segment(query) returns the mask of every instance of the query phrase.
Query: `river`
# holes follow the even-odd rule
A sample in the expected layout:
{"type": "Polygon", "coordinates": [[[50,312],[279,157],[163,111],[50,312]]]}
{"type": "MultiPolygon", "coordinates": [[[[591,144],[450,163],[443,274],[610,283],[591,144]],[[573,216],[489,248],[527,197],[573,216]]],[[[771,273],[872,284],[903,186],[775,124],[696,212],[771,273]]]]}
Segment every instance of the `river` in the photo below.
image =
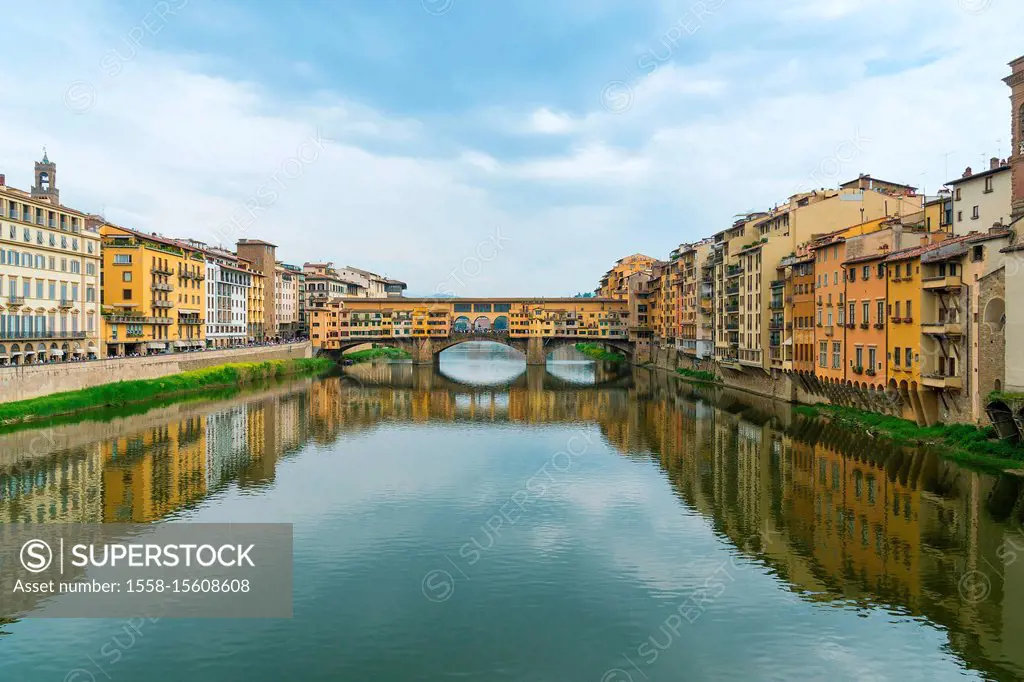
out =
{"type": "Polygon", "coordinates": [[[546,368],[530,367],[502,346],[473,343],[448,350],[434,369],[401,362],[356,365],[327,377],[290,380],[233,394],[117,412],[0,434],[0,521],[7,523],[156,522],[286,522],[294,525],[294,618],[256,620],[158,620],[129,635],[123,619],[65,620],[23,618],[0,626],[0,679],[20,682],[364,680],[387,682],[444,680],[621,682],[740,679],[1024,679],[1024,556],[1024,531],[1008,520],[1018,511],[1019,479],[971,472],[928,452],[887,446],[867,436],[793,414],[788,406],[718,387],[693,386],[657,370],[615,371],[567,350],[551,358],[546,368]]]}

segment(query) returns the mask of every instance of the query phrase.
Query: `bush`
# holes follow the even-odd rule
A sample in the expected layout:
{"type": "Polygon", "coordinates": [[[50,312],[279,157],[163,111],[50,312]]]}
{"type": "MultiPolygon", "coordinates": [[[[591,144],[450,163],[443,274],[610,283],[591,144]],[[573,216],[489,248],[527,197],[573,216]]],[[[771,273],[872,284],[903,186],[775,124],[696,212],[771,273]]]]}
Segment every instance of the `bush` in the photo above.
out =
{"type": "Polygon", "coordinates": [[[689,379],[705,382],[714,383],[718,381],[717,377],[711,372],[686,368],[677,368],[677,373],[689,379]]]}

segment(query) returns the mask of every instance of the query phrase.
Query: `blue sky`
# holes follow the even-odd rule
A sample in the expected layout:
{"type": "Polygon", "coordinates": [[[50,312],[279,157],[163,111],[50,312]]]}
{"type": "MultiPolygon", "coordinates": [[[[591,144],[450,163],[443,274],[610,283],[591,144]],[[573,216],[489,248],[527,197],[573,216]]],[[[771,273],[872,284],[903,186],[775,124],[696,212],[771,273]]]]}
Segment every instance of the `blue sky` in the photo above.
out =
{"type": "Polygon", "coordinates": [[[286,261],[327,260],[380,271],[407,280],[412,294],[559,295],[590,289],[615,258],[638,251],[663,258],[674,246],[724,228],[736,213],[769,207],[801,188],[833,186],[863,171],[932,191],[989,156],[1009,155],[1007,62],[1024,51],[1016,31],[1024,24],[1024,6],[1010,0],[653,0],[638,3],[615,0],[306,0],[302,2],[182,0],[55,1],[43,20],[36,6],[9,7],[6,47],[17,59],[0,72],[0,169],[12,185],[26,188],[43,144],[58,167],[63,202],[139,229],[213,242],[256,236],[277,243],[286,261]]]}

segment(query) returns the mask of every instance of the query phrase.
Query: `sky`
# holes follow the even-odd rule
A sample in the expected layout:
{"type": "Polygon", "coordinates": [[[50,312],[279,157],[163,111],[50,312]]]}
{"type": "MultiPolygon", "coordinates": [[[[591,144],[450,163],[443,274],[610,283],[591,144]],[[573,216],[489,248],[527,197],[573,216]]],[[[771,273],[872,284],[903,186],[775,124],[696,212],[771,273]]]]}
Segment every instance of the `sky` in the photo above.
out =
{"type": "Polygon", "coordinates": [[[728,227],[736,214],[767,209],[801,189],[833,187],[862,173],[917,186],[932,195],[944,182],[1010,153],[1008,62],[1023,53],[1024,4],[1016,0],[401,0],[121,0],[50,0],[44,13],[32,2],[6,8],[5,54],[19,56],[0,69],[0,169],[11,186],[28,188],[43,147],[55,163],[62,203],[138,230],[230,246],[239,238],[270,240],[284,262],[327,261],[371,270],[407,281],[410,295],[556,296],[591,290],[616,259],[638,251],[664,259],[673,248],[728,227]]]}

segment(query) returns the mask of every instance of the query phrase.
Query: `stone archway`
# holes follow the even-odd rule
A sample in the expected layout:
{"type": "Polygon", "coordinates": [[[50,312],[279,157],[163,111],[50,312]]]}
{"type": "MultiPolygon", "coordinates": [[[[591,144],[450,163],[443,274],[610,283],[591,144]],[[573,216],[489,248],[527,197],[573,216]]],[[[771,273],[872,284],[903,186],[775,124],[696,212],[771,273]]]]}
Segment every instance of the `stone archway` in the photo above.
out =
{"type": "Polygon", "coordinates": [[[509,327],[509,318],[504,315],[499,315],[494,319],[493,324],[493,328],[495,331],[502,332],[508,331],[509,327]]]}
{"type": "Polygon", "coordinates": [[[474,332],[486,332],[491,331],[492,327],[493,327],[491,319],[487,316],[481,315],[474,320],[472,330],[474,332]]]}
{"type": "Polygon", "coordinates": [[[469,333],[472,328],[472,324],[470,320],[467,316],[458,316],[453,323],[453,332],[458,333],[469,333]]]}

